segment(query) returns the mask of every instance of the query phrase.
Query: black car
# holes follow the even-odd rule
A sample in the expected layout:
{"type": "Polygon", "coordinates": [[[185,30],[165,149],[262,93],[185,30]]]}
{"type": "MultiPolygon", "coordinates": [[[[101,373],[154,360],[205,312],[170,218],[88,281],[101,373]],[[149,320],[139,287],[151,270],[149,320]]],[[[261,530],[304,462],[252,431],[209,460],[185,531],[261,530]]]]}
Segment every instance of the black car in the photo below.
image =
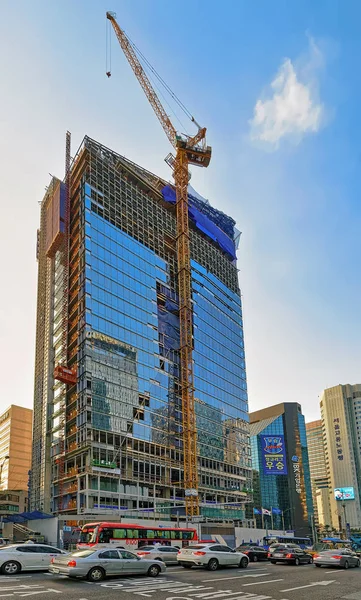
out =
{"type": "Polygon", "coordinates": [[[297,566],[301,564],[313,564],[313,559],[312,555],[305,551],[300,548],[278,548],[272,555],[269,561],[273,564],[280,562],[289,564],[293,564],[297,566]]]}
{"type": "Polygon", "coordinates": [[[267,560],[268,553],[267,552],[264,548],[258,546],[252,545],[248,545],[244,544],[244,545],[239,546],[236,550],[245,554],[246,554],[251,562],[255,562],[263,560],[267,560]]]}

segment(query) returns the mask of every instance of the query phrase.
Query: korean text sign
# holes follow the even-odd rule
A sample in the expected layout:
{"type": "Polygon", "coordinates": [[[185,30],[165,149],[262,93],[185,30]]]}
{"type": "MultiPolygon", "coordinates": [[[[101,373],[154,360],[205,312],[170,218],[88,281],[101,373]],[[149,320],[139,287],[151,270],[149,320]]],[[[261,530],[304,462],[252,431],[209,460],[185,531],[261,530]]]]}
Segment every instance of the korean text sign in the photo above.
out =
{"type": "Polygon", "coordinates": [[[278,474],[287,475],[287,470],[284,435],[270,436],[261,435],[262,459],[264,473],[270,475],[278,474]]]}

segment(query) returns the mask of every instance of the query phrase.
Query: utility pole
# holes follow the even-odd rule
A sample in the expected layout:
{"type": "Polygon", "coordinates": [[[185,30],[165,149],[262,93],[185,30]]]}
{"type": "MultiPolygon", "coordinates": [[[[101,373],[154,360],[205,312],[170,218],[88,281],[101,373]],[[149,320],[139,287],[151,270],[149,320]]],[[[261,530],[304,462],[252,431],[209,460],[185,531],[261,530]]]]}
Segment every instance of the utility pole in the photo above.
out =
{"type": "Polygon", "coordinates": [[[345,539],[347,539],[347,524],[346,507],[346,503],[344,502],[343,501],[342,506],[344,517],[344,525],[345,539]]]}

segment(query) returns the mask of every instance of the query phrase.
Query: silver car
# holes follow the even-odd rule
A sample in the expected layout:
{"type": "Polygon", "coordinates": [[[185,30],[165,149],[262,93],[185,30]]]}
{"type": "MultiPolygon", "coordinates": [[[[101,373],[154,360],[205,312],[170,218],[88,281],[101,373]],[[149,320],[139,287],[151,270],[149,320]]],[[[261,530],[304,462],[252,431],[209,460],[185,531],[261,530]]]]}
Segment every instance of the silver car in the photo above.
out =
{"type": "Polygon", "coordinates": [[[57,556],[66,555],[67,553],[55,547],[44,544],[30,543],[17,544],[4,546],[0,547],[0,570],[2,574],[9,575],[14,575],[22,571],[39,570],[39,571],[48,569],[52,559],[57,556]]]}
{"type": "Polygon", "coordinates": [[[103,580],[106,576],[117,575],[147,575],[151,577],[156,577],[162,572],[166,571],[165,563],[157,561],[142,559],[131,552],[119,549],[102,549],[100,550],[81,550],[73,553],[65,557],[57,557],[53,559],[49,571],[54,574],[65,575],[74,578],[80,577],[87,578],[89,581],[96,582],[103,580]]]}
{"type": "Polygon", "coordinates": [[[228,566],[235,566],[243,568],[247,568],[249,561],[248,557],[241,552],[238,552],[225,545],[217,544],[200,544],[194,545],[181,549],[178,553],[178,564],[189,569],[193,566],[202,566],[211,571],[216,571],[219,567],[228,566]]]}
{"type": "Polygon", "coordinates": [[[313,558],[316,567],[323,567],[321,566],[333,567],[331,566],[347,569],[350,567],[360,567],[360,560],[356,554],[350,549],[342,548],[330,550],[320,552],[319,554],[315,554],[313,558]]]}
{"type": "Polygon", "coordinates": [[[177,564],[177,557],[179,548],[168,546],[158,544],[153,546],[144,546],[138,549],[136,553],[140,558],[145,559],[151,559],[159,561],[162,561],[166,564],[177,564]]]}

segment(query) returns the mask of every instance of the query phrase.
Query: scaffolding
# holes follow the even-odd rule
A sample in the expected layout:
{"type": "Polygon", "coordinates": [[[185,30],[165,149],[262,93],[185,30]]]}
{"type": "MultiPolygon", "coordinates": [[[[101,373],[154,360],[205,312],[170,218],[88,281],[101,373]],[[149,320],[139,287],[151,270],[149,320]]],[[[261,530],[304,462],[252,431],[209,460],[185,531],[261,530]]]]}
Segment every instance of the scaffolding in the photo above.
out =
{"type": "MultiPolygon", "coordinates": [[[[94,394],[91,388],[93,376],[93,365],[88,368],[84,365],[91,358],[89,352],[92,344],[85,334],[85,186],[89,186],[90,211],[149,248],[167,263],[168,275],[166,285],[158,291],[158,297],[171,299],[174,305],[172,309],[176,316],[179,310],[177,247],[177,227],[175,207],[165,202],[161,192],[166,182],[86,136],[72,163],[69,223],[69,261],[67,307],[68,320],[66,368],[72,371],[77,368],[77,386],[52,379],[52,365],[59,366],[61,342],[57,342],[54,359],[43,343],[58,331],[48,326],[52,316],[53,280],[62,277],[59,247],[54,258],[46,257],[46,213],[44,204],[38,241],[39,253],[39,287],[41,274],[44,287],[41,298],[42,305],[38,302],[38,318],[43,327],[37,340],[37,365],[41,366],[42,386],[36,379],[37,389],[41,388],[48,401],[51,397],[55,407],[54,392],[67,388],[61,397],[65,399],[60,411],[52,414],[53,422],[62,413],[65,419],[59,419],[64,432],[64,447],[54,444],[52,448],[54,512],[76,513],[87,508],[86,502],[93,492],[91,487],[96,478],[99,486],[102,477],[117,483],[119,498],[137,498],[131,490],[136,483],[157,497],[169,498],[183,495],[184,478],[181,422],[179,418],[181,407],[181,391],[179,346],[170,348],[159,331],[160,369],[167,373],[169,380],[169,404],[166,414],[155,415],[154,427],[160,434],[147,441],[136,437],[133,432],[134,424],[142,422],[142,415],[149,410],[152,392],[140,395],[125,431],[99,431],[92,420],[94,394]],[[102,459],[116,464],[116,468],[102,469],[102,459]],[[48,367],[44,366],[44,355],[49,356],[48,367]],[[43,306],[49,306],[49,314],[44,314],[43,306]],[[99,454],[100,448],[105,448],[103,457],[99,454]]],[[[239,293],[237,271],[227,255],[190,222],[189,227],[189,258],[197,257],[197,262],[213,273],[230,289],[239,293]]],[[[237,481],[242,483],[247,475],[245,470],[236,466],[231,468],[216,457],[211,461],[205,461],[198,452],[199,489],[203,493],[216,493],[221,500],[221,491],[218,486],[203,482],[203,475],[221,471],[230,488],[237,481]]],[[[44,439],[50,447],[50,432],[46,429],[47,417],[43,411],[42,418],[34,414],[44,435],[38,439],[37,447],[45,450],[44,439]]],[[[244,496],[240,490],[232,494],[240,499],[244,496]]]]}

